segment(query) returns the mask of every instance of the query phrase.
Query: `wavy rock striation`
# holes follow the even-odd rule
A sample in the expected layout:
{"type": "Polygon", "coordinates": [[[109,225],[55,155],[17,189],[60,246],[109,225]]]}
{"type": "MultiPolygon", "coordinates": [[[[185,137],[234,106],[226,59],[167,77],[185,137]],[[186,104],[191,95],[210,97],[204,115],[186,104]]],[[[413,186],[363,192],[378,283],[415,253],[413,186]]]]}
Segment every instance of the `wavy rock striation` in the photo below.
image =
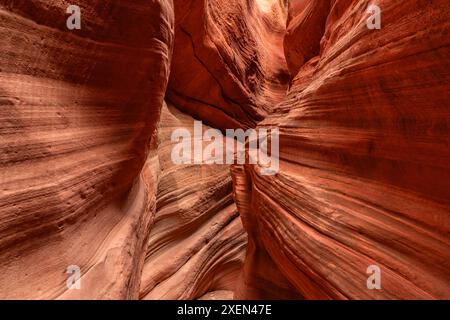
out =
{"type": "Polygon", "coordinates": [[[1,0],[0,5],[0,202],[0,298],[121,298],[137,298],[145,248],[155,205],[155,184],[150,183],[154,174],[143,167],[157,124],[168,78],[173,41],[173,6],[170,0],[125,2],[109,1],[79,1],[82,13],[82,29],[70,31],[66,28],[66,3],[54,0],[1,0]],[[67,291],[65,270],[70,264],[81,267],[81,290],[67,291]]]}
{"type": "Polygon", "coordinates": [[[254,127],[258,121],[262,120],[285,95],[289,78],[282,45],[285,30],[286,12],[283,1],[277,0],[252,1],[236,0],[225,1],[221,0],[182,0],[175,2],[176,27],[175,32],[175,47],[167,98],[181,110],[191,114],[194,118],[203,120],[212,127],[221,129],[254,127]]]}
{"type": "MultiPolygon", "coordinates": [[[[170,105],[163,108],[160,126],[158,132],[159,144],[157,161],[160,169],[158,184],[156,214],[148,242],[148,247],[143,271],[140,296],[145,299],[195,299],[207,295],[205,298],[232,298],[245,256],[246,236],[232,197],[232,183],[229,165],[198,165],[194,164],[176,165],[170,157],[175,143],[171,141],[171,135],[175,130],[185,128],[194,136],[193,127],[194,119],[170,105]]],[[[210,129],[204,125],[203,131],[210,129]]],[[[209,144],[204,142],[204,147],[209,144]]]]}
{"type": "Polygon", "coordinates": [[[450,81],[450,5],[448,0],[290,0],[229,0],[136,0],[132,1],[78,0],[82,15],[82,30],[67,30],[66,0],[0,0],[0,298],[53,299],[434,299],[450,299],[450,169],[448,88],[450,81]],[[280,129],[280,171],[274,176],[265,176],[258,165],[176,164],[172,158],[172,133],[181,127],[193,131],[194,118],[206,123],[202,130],[240,128],[280,129]],[[68,291],[66,270],[70,265],[81,268],[81,289],[68,291]],[[381,29],[370,30],[366,24],[369,4],[381,7],[381,29]],[[367,285],[369,265],[381,269],[381,290],[370,290],[367,285]]]}
{"type": "Polygon", "coordinates": [[[289,285],[306,299],[417,299],[450,298],[450,241],[448,236],[450,228],[449,111],[448,107],[450,6],[448,1],[405,1],[381,0],[374,2],[382,9],[382,29],[370,31],[366,25],[368,1],[335,0],[327,7],[324,1],[293,1],[285,46],[288,62],[293,80],[287,97],[259,126],[267,128],[278,127],[280,131],[280,172],[274,177],[260,176],[258,166],[233,167],[236,201],[249,237],[249,249],[245,265],[245,279],[237,293],[240,298],[259,297],[278,298],[292,295],[289,285]],[[371,264],[381,268],[381,290],[368,290],[366,270],[371,264]],[[275,267],[283,281],[273,281],[272,271],[275,267]]]}

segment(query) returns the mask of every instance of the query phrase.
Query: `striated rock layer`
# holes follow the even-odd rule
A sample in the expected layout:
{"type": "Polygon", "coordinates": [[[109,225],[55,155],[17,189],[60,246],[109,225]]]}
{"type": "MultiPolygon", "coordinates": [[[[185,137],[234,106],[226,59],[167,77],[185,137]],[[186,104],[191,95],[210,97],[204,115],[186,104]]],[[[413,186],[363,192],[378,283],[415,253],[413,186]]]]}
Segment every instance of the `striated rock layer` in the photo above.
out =
{"type": "MultiPolygon", "coordinates": [[[[195,299],[204,296],[209,299],[220,298],[232,298],[242,266],[245,253],[246,237],[232,197],[232,183],[229,165],[200,165],[192,164],[176,165],[170,157],[175,143],[170,140],[173,131],[185,127],[194,137],[193,126],[194,119],[169,106],[163,108],[160,127],[158,131],[159,145],[157,162],[160,168],[157,197],[156,214],[150,234],[142,277],[140,297],[146,299],[195,299]]],[[[204,127],[204,132],[210,128],[204,127]]],[[[205,141],[203,145],[209,145],[205,141]]],[[[209,161],[205,157],[204,162],[209,161]]]]}
{"type": "Polygon", "coordinates": [[[116,299],[137,298],[146,245],[155,206],[155,185],[152,171],[142,168],[157,124],[168,78],[173,41],[173,5],[171,0],[121,2],[115,1],[78,1],[82,12],[82,29],[70,31],[66,28],[66,2],[54,0],[0,0],[0,292],[0,298],[71,298],[116,299]],[[81,267],[81,290],[66,291],[66,268],[72,265],[81,267]]]}
{"type": "Polygon", "coordinates": [[[176,27],[175,32],[175,46],[167,98],[181,110],[191,114],[194,118],[201,119],[213,127],[221,129],[254,127],[258,121],[262,120],[285,95],[289,78],[282,45],[285,30],[286,12],[283,0],[260,0],[256,1],[234,0],[181,0],[175,2],[176,27]]]}
{"type": "Polygon", "coordinates": [[[450,5],[448,1],[336,0],[328,1],[291,1],[290,21],[285,48],[292,79],[290,90],[285,100],[277,106],[275,112],[259,124],[262,128],[280,128],[280,172],[274,176],[262,176],[257,166],[233,167],[235,197],[246,229],[249,234],[249,249],[245,263],[245,276],[238,293],[239,298],[271,298],[294,297],[293,289],[306,299],[450,299],[450,218],[450,169],[448,88],[450,63],[450,5]],[[382,10],[382,29],[369,31],[366,24],[368,4],[375,2],[382,10]],[[366,270],[371,264],[381,268],[381,290],[368,290],[366,270]],[[274,281],[273,273],[278,274],[278,281],[274,281]]]}
{"type": "Polygon", "coordinates": [[[205,299],[231,298],[243,263],[246,238],[233,200],[229,166],[175,165],[171,160],[171,131],[182,125],[192,129],[194,119],[172,108],[165,108],[162,120],[160,114],[169,73],[174,33],[173,6],[171,1],[142,1],[127,5],[108,2],[81,3],[82,30],[69,31],[66,27],[66,6],[58,1],[1,1],[0,6],[0,72],[0,137],[2,152],[0,156],[0,298],[54,299],[134,299],[138,298],[205,299]],[[81,272],[80,290],[67,290],[66,281],[70,275],[65,272],[69,266],[79,267],[81,272]]]}
{"type": "Polygon", "coordinates": [[[407,299],[450,299],[450,169],[448,88],[450,81],[450,5],[448,0],[136,0],[132,1],[80,0],[82,30],[67,30],[66,0],[0,0],[0,299],[407,299]],[[173,162],[172,132],[185,127],[192,134],[194,118],[204,122],[203,130],[239,128],[277,128],[280,132],[280,171],[272,176],[263,175],[259,165],[211,165],[208,158],[197,165],[173,162]],[[381,8],[381,29],[368,29],[368,6],[374,4],[381,8]],[[81,268],[81,288],[67,290],[68,266],[81,268]],[[381,288],[369,290],[367,268],[375,266],[381,270],[381,288]]]}

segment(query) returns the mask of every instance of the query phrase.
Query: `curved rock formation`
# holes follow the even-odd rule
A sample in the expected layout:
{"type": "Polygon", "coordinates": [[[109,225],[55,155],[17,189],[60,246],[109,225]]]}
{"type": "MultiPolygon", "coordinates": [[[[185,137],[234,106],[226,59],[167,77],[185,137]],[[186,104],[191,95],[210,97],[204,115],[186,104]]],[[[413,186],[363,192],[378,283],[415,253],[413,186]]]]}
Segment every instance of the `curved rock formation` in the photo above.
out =
{"type": "Polygon", "coordinates": [[[295,76],[303,64],[320,53],[320,42],[322,38],[330,8],[330,0],[313,1],[301,0],[291,0],[289,4],[288,19],[287,24],[288,28],[284,40],[284,47],[286,59],[291,75],[295,76]]]}
{"type": "Polygon", "coordinates": [[[171,0],[122,2],[112,1],[80,1],[82,29],[69,31],[66,26],[66,4],[55,0],[1,0],[0,5],[0,231],[0,298],[137,298],[139,289],[139,276],[142,268],[144,251],[155,204],[155,185],[148,182],[150,173],[142,169],[158,120],[168,78],[170,58],[173,42],[173,9],[171,0]],[[72,265],[80,266],[82,277],[81,290],[66,291],[66,268],[72,265]],[[140,172],[145,181],[139,179],[140,172]]]}
{"type": "Polygon", "coordinates": [[[310,299],[417,299],[450,298],[450,241],[449,237],[450,187],[449,111],[448,107],[450,6],[448,1],[403,1],[383,0],[375,1],[382,11],[382,29],[370,31],[366,25],[368,1],[335,0],[326,13],[324,1],[311,1],[307,4],[292,6],[291,21],[285,46],[293,79],[287,98],[259,126],[268,128],[277,127],[280,131],[280,172],[274,177],[260,176],[258,167],[233,168],[237,204],[250,237],[245,269],[246,274],[238,295],[242,298],[260,296],[273,298],[289,296],[288,285],[292,286],[304,297],[310,299]],[[366,269],[373,264],[381,269],[381,290],[368,290],[366,269]],[[271,275],[273,267],[265,269],[266,261],[269,266],[275,265],[285,280],[275,284],[271,275]],[[268,253],[261,264],[261,252],[268,253]],[[323,31],[317,24],[326,21],[323,31]],[[264,280],[271,285],[260,286],[264,280]],[[313,57],[318,47],[321,51],[313,57]]]}
{"type": "MultiPolygon", "coordinates": [[[[209,293],[205,298],[211,297],[232,298],[241,269],[245,253],[246,237],[232,197],[232,182],[228,165],[197,165],[193,164],[179,165],[172,163],[171,154],[175,143],[170,140],[173,131],[184,127],[193,134],[193,119],[169,105],[163,109],[159,131],[158,161],[160,170],[158,186],[156,214],[149,238],[141,286],[141,299],[192,299],[199,298],[209,293]]],[[[209,130],[205,126],[204,131],[209,130]]]]}
{"type": "Polygon", "coordinates": [[[79,0],[81,29],[68,30],[65,0],[0,0],[0,299],[450,299],[450,162],[449,135],[450,5],[448,0],[144,0],[122,1],[79,0]],[[173,158],[175,130],[185,128],[192,134],[195,119],[204,121],[203,131],[238,128],[280,129],[280,170],[274,175],[264,175],[260,165],[237,165],[176,163],[173,158]],[[381,8],[381,29],[368,28],[369,5],[381,8]],[[372,288],[372,270],[380,270],[380,288],[372,288]],[[78,271],[81,275],[80,288],[67,288],[78,271]]]}
{"type": "Polygon", "coordinates": [[[288,76],[282,45],[285,29],[286,13],[283,0],[261,0],[255,1],[233,0],[181,0],[175,2],[176,29],[175,34],[175,46],[167,98],[181,110],[191,114],[194,118],[201,119],[213,127],[221,129],[254,127],[258,121],[261,121],[284,96],[287,88],[288,76]]]}

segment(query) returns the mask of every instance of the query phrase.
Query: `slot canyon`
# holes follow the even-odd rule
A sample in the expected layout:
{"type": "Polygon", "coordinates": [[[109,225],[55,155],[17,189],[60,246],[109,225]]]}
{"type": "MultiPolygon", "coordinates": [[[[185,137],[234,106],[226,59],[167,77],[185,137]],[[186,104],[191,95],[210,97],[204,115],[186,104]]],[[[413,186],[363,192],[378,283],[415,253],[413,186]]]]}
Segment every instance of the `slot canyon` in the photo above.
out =
{"type": "Polygon", "coordinates": [[[282,300],[450,299],[450,1],[443,0],[0,0],[0,299],[167,300],[282,300]],[[267,176],[259,163],[212,163],[203,157],[203,162],[178,164],[173,162],[173,131],[184,128],[193,133],[195,120],[203,122],[203,131],[224,133],[232,130],[279,130],[279,170],[267,176]],[[81,27],[69,30],[67,7],[79,6],[81,27]],[[368,28],[371,4],[381,8],[380,28],[368,28]],[[382,287],[368,288],[369,267],[377,268],[382,287]],[[78,288],[68,287],[68,268],[79,269],[78,288]]]}

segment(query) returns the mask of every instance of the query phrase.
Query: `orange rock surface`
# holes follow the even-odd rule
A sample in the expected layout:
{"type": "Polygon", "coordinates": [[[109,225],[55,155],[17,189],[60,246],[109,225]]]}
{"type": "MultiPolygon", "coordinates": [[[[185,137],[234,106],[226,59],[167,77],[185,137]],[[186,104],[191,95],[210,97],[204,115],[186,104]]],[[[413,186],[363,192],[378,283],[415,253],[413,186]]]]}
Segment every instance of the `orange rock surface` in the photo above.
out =
{"type": "Polygon", "coordinates": [[[450,4],[447,0],[424,1],[408,0],[158,0],[144,1],[80,0],[81,30],[67,29],[67,2],[58,0],[0,0],[0,299],[450,299],[450,136],[449,132],[450,4]],[[203,129],[280,129],[280,169],[275,175],[263,175],[259,164],[176,164],[172,158],[174,130],[185,128],[192,133],[195,119],[203,121],[203,129]],[[381,9],[381,29],[369,29],[366,22],[373,13],[367,10],[372,3],[381,9]],[[370,289],[367,285],[370,265],[380,268],[381,289],[370,289]],[[80,267],[80,289],[67,288],[69,266],[80,267]]]}
{"type": "Polygon", "coordinates": [[[287,280],[279,282],[282,290],[291,285],[306,299],[450,299],[450,222],[449,79],[449,56],[450,6],[448,1],[376,1],[382,10],[382,29],[369,31],[366,24],[368,1],[331,1],[329,12],[317,11],[318,1],[311,1],[305,6],[293,6],[294,11],[285,45],[293,80],[286,98],[259,126],[280,129],[280,172],[274,177],[260,176],[258,167],[234,168],[236,201],[253,248],[247,252],[245,271],[247,280],[241,285],[239,297],[283,298],[287,291],[274,290],[272,272],[273,264],[287,280]],[[368,290],[366,270],[371,264],[381,268],[381,290],[368,290]],[[326,20],[323,34],[315,34],[323,29],[315,24],[326,20]],[[265,279],[269,284],[260,286],[265,279]]]}
{"type": "MultiPolygon", "coordinates": [[[[168,105],[163,107],[161,122],[158,130],[159,146],[156,160],[151,158],[150,163],[157,163],[159,170],[156,213],[150,234],[141,281],[140,297],[144,299],[196,299],[205,296],[218,297],[230,299],[234,294],[236,280],[240,275],[244,258],[247,238],[232,197],[232,182],[229,165],[197,165],[193,164],[177,165],[171,159],[171,153],[175,142],[170,141],[173,130],[186,127],[193,134],[193,118],[168,105]]],[[[209,128],[203,127],[204,132],[209,128]]]]}
{"type": "Polygon", "coordinates": [[[66,27],[66,5],[61,1],[36,0],[2,1],[0,5],[0,273],[0,298],[46,298],[121,299],[138,297],[142,266],[155,204],[155,186],[151,173],[143,167],[158,121],[168,79],[173,41],[174,17],[172,3],[166,0],[134,3],[111,1],[81,1],[82,15],[82,29],[69,31],[66,27]],[[66,267],[78,265],[83,276],[81,290],[66,291],[66,267]]]}
{"type": "Polygon", "coordinates": [[[276,0],[253,1],[235,0],[181,0],[175,2],[176,27],[175,32],[175,47],[167,98],[181,110],[191,114],[194,118],[203,120],[208,124],[218,129],[254,127],[258,121],[262,120],[285,95],[289,78],[282,44],[285,32],[286,10],[282,1],[276,0]]]}

